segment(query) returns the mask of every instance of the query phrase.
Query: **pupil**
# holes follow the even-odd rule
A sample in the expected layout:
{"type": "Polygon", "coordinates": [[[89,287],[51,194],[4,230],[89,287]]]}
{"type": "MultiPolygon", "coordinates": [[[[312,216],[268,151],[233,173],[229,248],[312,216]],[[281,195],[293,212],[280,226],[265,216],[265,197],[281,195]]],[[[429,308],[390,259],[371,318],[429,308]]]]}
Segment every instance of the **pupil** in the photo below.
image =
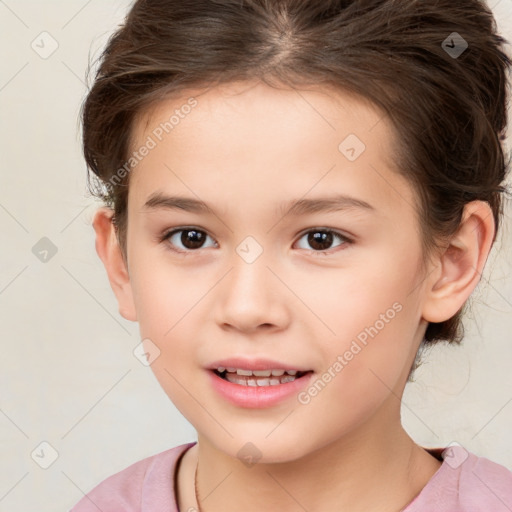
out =
{"type": "Polygon", "coordinates": [[[323,250],[327,249],[329,247],[321,247],[323,246],[318,247],[318,244],[326,244],[330,246],[332,242],[332,237],[333,237],[332,233],[326,232],[315,232],[309,234],[308,238],[308,242],[310,246],[316,249],[323,250]]]}
{"type": "Polygon", "coordinates": [[[185,247],[190,248],[198,248],[202,245],[204,237],[202,236],[201,232],[194,230],[184,230],[181,237],[181,241],[185,247]]]}

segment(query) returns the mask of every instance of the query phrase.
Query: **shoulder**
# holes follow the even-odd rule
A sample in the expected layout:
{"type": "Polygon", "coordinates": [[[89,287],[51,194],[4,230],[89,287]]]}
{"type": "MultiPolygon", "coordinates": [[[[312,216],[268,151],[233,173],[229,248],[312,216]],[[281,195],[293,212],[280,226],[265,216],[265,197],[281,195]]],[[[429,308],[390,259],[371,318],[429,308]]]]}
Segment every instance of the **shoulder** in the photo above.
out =
{"type": "Polygon", "coordinates": [[[177,461],[184,452],[196,443],[192,442],[183,444],[141,460],[115,474],[110,476],[100,483],[90,491],[72,508],[70,512],[96,512],[100,510],[104,512],[138,512],[158,509],[172,512],[176,511],[176,505],[174,485],[174,477],[177,461]]]}
{"type": "Polygon", "coordinates": [[[462,464],[460,468],[459,485],[459,493],[461,500],[461,504],[467,506],[468,510],[483,511],[493,510],[495,512],[510,512],[512,509],[512,471],[503,466],[484,457],[480,457],[472,453],[467,453],[467,458],[462,464]],[[474,506],[478,503],[478,507],[474,506]]]}
{"type": "Polygon", "coordinates": [[[441,455],[443,460],[442,465],[412,503],[403,512],[419,512],[435,510],[439,512],[453,512],[454,510],[468,512],[510,512],[512,508],[512,471],[503,466],[484,457],[477,456],[459,445],[454,445],[444,449],[440,448],[427,450],[441,455]]]}

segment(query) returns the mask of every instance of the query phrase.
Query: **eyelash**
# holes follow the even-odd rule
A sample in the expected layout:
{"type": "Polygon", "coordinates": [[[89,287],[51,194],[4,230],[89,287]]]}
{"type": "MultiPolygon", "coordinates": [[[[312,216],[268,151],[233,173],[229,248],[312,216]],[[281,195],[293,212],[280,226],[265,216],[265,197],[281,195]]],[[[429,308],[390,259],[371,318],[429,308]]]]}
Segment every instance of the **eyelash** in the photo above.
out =
{"type": "MultiPolygon", "coordinates": [[[[195,231],[208,235],[205,231],[192,226],[193,227],[183,227],[177,228],[167,231],[159,237],[159,241],[165,244],[168,249],[174,252],[186,256],[194,252],[198,251],[202,248],[185,250],[173,248],[169,240],[170,238],[177,233],[189,231],[195,231]]],[[[301,239],[306,235],[310,233],[318,233],[331,234],[342,241],[342,243],[335,247],[341,247],[353,244],[353,240],[344,235],[339,232],[329,228],[313,228],[302,232],[297,240],[301,239]]],[[[334,252],[339,252],[330,249],[319,251],[312,249],[308,250],[316,256],[326,256],[334,252]]],[[[341,251],[345,249],[337,249],[341,251]]]]}

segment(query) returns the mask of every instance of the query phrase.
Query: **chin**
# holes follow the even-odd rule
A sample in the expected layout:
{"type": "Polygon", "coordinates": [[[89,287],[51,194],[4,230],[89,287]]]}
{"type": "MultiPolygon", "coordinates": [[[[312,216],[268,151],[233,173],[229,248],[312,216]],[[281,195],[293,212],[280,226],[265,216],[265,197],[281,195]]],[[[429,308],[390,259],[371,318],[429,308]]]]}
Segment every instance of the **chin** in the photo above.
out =
{"type": "Polygon", "coordinates": [[[247,467],[251,467],[255,464],[273,464],[293,462],[306,456],[319,447],[304,444],[303,439],[296,439],[281,432],[281,436],[276,432],[265,438],[270,430],[265,428],[265,432],[257,432],[255,428],[252,435],[250,431],[246,431],[242,434],[238,434],[230,430],[234,438],[212,439],[209,441],[214,445],[216,449],[231,457],[238,459],[247,467]]]}

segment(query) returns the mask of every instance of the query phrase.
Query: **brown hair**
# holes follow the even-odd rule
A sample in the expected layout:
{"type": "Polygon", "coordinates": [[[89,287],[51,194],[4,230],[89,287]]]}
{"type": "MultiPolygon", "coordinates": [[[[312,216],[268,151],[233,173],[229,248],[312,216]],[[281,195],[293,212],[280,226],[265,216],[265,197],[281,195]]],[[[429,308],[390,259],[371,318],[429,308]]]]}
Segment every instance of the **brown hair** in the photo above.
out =
{"type": "MultiPolygon", "coordinates": [[[[140,0],[134,3],[123,25],[112,35],[101,57],[95,80],[82,108],[83,150],[88,167],[100,180],[88,181],[90,191],[113,209],[118,239],[126,261],[127,196],[130,172],[118,172],[128,160],[135,117],[160,100],[195,87],[209,87],[240,80],[261,80],[270,85],[282,84],[294,87],[325,84],[364,97],[382,110],[390,119],[401,147],[395,165],[414,187],[419,201],[417,206],[425,257],[457,231],[465,203],[478,199],[490,203],[498,230],[507,168],[502,145],[506,128],[507,74],[511,61],[503,49],[506,42],[498,33],[491,10],[480,0],[439,0],[435,2],[406,0],[140,0]]],[[[461,309],[451,320],[427,325],[424,343],[442,340],[459,343],[462,337],[461,309]]]]}

